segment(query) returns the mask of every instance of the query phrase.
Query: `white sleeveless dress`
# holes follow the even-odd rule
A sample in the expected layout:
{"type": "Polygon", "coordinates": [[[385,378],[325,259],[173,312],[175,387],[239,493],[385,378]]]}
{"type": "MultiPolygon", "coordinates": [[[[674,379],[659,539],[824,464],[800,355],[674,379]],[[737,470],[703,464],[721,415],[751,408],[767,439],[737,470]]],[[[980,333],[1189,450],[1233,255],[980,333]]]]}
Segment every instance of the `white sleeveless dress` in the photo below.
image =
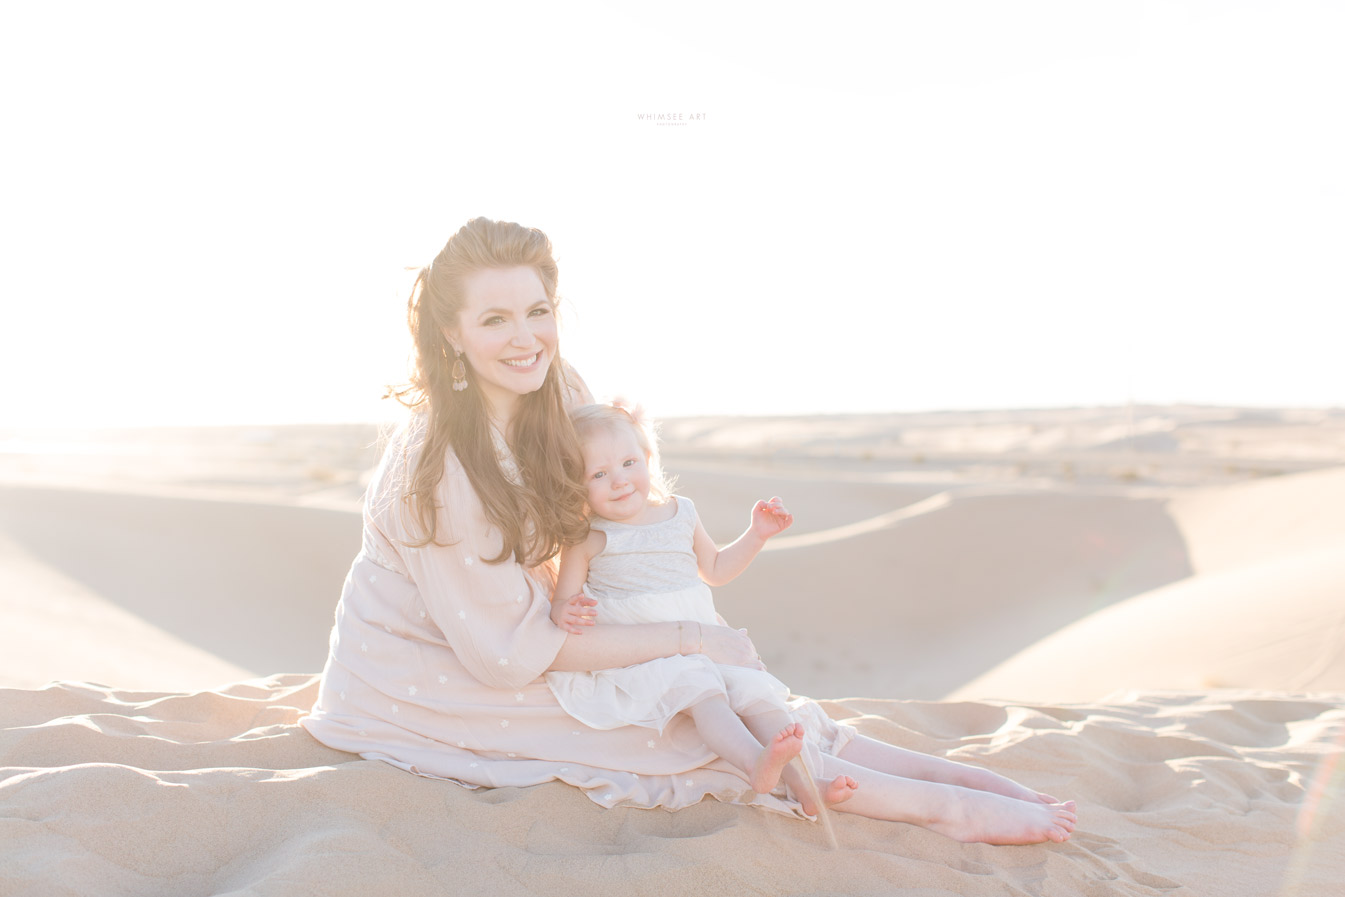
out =
{"type": "MultiPolygon", "coordinates": [[[[623,668],[584,672],[548,672],[545,680],[563,709],[577,720],[600,730],[636,725],[661,731],[676,714],[714,695],[725,695],[734,711],[744,716],[776,709],[790,714],[788,687],[768,673],[744,667],[718,665],[702,654],[670,656],[623,668]]],[[[719,626],[710,590],[700,579],[692,543],[697,517],[692,501],[676,495],[676,512],[670,519],[649,525],[631,525],[594,518],[590,526],[606,534],[606,547],[591,560],[585,593],[597,601],[598,622],[620,624],[687,621],[719,626]]]]}

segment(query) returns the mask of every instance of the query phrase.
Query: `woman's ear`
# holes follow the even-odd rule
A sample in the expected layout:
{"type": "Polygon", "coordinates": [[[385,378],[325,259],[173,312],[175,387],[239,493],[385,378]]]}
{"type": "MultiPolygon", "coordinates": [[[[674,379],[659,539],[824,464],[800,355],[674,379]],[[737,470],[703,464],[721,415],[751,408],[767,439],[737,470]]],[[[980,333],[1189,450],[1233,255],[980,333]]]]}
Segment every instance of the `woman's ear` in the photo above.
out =
{"type": "Polygon", "coordinates": [[[460,342],[455,329],[447,327],[443,327],[442,333],[450,348],[456,354],[461,354],[460,342]]]}

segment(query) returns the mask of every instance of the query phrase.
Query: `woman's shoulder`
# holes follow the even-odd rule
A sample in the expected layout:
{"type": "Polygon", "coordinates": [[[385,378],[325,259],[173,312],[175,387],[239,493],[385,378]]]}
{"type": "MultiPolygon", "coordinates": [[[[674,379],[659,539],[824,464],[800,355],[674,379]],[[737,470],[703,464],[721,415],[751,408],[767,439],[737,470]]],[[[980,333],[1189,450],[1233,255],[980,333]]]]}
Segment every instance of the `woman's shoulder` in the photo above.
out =
{"type": "Polygon", "coordinates": [[[591,391],[584,380],[573,366],[566,359],[561,359],[560,370],[564,405],[569,409],[584,405],[592,404],[595,400],[591,391]]]}
{"type": "MultiPolygon", "coordinates": [[[[401,499],[408,494],[428,438],[429,428],[427,412],[420,411],[409,414],[394,430],[388,438],[379,463],[370,481],[366,494],[366,515],[382,518],[390,509],[403,505],[401,499]]],[[[454,492],[463,488],[471,489],[470,483],[459,459],[451,446],[444,450],[444,469],[438,490],[441,494],[454,492]]]]}
{"type": "MultiPolygon", "coordinates": [[[[398,468],[408,471],[415,471],[429,435],[429,411],[412,411],[394,430],[388,440],[382,456],[381,466],[398,468]]],[[[461,472],[462,466],[451,445],[444,450],[445,474],[461,472]]]]}

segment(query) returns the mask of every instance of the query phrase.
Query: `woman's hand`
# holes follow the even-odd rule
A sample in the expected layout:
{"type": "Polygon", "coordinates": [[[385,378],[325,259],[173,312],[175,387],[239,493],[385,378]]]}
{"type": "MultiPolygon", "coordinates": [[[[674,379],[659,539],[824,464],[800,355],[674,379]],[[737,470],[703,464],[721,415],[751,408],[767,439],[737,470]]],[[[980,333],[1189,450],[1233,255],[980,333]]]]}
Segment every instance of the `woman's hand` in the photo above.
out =
{"type": "Polygon", "coordinates": [[[700,651],[717,664],[747,667],[753,669],[766,670],[756,649],[745,629],[735,629],[725,626],[704,625],[689,623],[684,625],[691,627],[700,625],[700,651]]]}
{"type": "Polygon", "coordinates": [[[569,633],[578,635],[583,633],[583,627],[593,627],[597,611],[593,610],[598,602],[580,592],[567,600],[552,602],[551,619],[557,627],[569,633]]]}

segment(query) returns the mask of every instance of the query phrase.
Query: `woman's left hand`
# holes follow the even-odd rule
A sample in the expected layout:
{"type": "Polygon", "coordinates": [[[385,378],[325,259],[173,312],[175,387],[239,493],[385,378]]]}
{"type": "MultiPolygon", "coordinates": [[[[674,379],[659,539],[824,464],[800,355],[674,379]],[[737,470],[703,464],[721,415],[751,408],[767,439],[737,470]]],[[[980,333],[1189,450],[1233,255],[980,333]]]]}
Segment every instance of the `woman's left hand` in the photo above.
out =
{"type": "Polygon", "coordinates": [[[718,664],[762,670],[766,669],[755,647],[745,629],[736,630],[725,626],[704,625],[700,632],[700,651],[718,664]]]}

